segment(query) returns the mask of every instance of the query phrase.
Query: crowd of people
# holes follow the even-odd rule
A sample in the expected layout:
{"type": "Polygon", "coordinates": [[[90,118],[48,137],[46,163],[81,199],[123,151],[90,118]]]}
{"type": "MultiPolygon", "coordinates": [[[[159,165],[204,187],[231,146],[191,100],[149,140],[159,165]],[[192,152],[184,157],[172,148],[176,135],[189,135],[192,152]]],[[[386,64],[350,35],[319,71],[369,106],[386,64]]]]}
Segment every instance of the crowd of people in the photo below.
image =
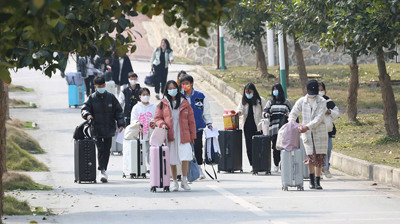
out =
{"type": "MultiPolygon", "coordinates": [[[[195,155],[200,171],[200,180],[205,178],[201,165],[203,164],[203,132],[205,128],[213,129],[209,100],[202,92],[194,89],[194,78],[184,71],[179,72],[176,81],[172,80],[167,81],[168,68],[174,59],[168,40],[163,39],[159,47],[154,50],[151,59],[151,67],[154,74],[153,81],[156,97],[160,102],[156,104],[150,103],[150,89],[139,86],[137,74],[133,72],[132,64],[127,56],[118,57],[114,52],[112,58],[99,62],[99,58],[84,57],[88,79],[85,79],[88,98],[81,109],[82,117],[87,120],[93,119],[94,135],[98,152],[100,178],[101,182],[107,182],[108,178],[106,171],[110,153],[111,139],[115,134],[117,126],[120,131],[134,120],[140,122],[143,127],[143,139],[148,140],[150,131],[156,127],[167,129],[168,144],[170,151],[171,174],[173,181],[171,187],[171,191],[177,191],[179,187],[177,177],[177,165],[181,165],[182,173],[181,189],[190,190],[187,179],[188,165],[195,155]],[[95,73],[112,73],[112,77],[117,89],[116,96],[106,90],[106,80],[104,76],[95,73]]],[[[310,189],[322,189],[320,181],[323,172],[327,178],[333,177],[329,171],[329,161],[332,148],[332,141],[337,131],[332,121],[338,116],[338,109],[335,104],[326,94],[325,83],[311,80],[307,84],[307,94],[296,101],[294,107],[286,97],[282,85],[278,83],[273,85],[271,89],[271,95],[268,101],[260,95],[254,83],[248,83],[244,86],[242,99],[237,107],[237,115],[243,116],[242,128],[244,133],[246,150],[250,165],[252,165],[252,136],[263,134],[260,124],[264,118],[269,120],[269,132],[273,153],[273,163],[272,172],[279,173],[280,165],[280,151],[276,148],[278,131],[284,124],[291,120],[298,121],[301,116],[299,128],[307,156],[304,162],[309,164],[310,184],[310,189]]],[[[150,163],[148,157],[146,163],[150,163]]]]}

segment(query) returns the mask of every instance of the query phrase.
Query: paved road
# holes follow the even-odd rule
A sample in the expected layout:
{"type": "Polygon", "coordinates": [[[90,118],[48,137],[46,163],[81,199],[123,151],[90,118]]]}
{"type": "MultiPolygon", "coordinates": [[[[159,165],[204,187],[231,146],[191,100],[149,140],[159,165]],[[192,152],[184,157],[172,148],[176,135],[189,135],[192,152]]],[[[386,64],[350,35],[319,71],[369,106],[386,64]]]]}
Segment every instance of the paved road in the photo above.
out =
{"type": "MultiPolygon", "coordinates": [[[[249,173],[250,168],[244,152],[243,157],[244,173],[219,174],[219,182],[208,179],[192,183],[192,192],[150,193],[148,179],[123,179],[121,174],[122,156],[112,156],[109,165],[110,182],[106,184],[75,184],[73,172],[73,147],[72,134],[75,126],[81,122],[79,109],[68,108],[66,82],[57,74],[51,80],[39,72],[22,69],[12,76],[14,84],[35,88],[35,93],[11,93],[10,96],[39,104],[39,109],[11,109],[11,116],[26,121],[34,121],[39,124],[40,130],[29,131],[40,143],[47,152],[47,154],[37,156],[39,160],[47,164],[52,172],[32,172],[28,173],[37,182],[53,186],[54,191],[45,191],[11,192],[7,193],[28,201],[32,206],[42,206],[50,209],[57,215],[48,217],[44,221],[42,216],[28,216],[6,217],[5,223],[29,223],[30,219],[42,223],[201,223],[272,223],[276,224],[301,223],[400,223],[400,191],[386,186],[376,185],[372,182],[351,177],[339,172],[334,172],[334,178],[322,181],[323,191],[307,190],[302,192],[294,191],[285,192],[281,191],[280,175],[265,176],[265,175],[254,176],[249,173]]],[[[223,110],[237,108],[231,101],[212,88],[201,84],[201,80],[195,80],[197,88],[206,92],[207,97],[210,97],[214,126],[221,129],[222,123],[221,115],[223,110]]],[[[133,65],[142,83],[150,67],[148,63],[134,61],[133,65]]],[[[189,70],[193,67],[182,65],[173,65],[170,69],[170,78],[175,80],[178,70],[189,70]]],[[[70,63],[67,69],[73,70],[74,66],[70,63]]],[[[156,102],[153,94],[151,101],[156,102]]]]}

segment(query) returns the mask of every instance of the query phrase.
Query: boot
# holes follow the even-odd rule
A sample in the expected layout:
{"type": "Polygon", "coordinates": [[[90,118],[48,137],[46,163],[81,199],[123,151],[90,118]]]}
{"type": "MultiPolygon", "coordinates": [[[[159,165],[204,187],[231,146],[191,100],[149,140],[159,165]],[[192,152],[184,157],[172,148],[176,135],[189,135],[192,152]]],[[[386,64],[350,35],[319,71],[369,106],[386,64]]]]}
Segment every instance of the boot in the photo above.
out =
{"type": "Polygon", "coordinates": [[[315,187],[315,174],[314,173],[309,175],[310,176],[309,183],[310,183],[309,186],[310,189],[315,189],[316,185],[315,187]]]}
{"type": "Polygon", "coordinates": [[[321,189],[323,189],[321,185],[320,184],[320,180],[321,178],[317,176],[316,179],[315,189],[323,190],[321,189]]]}

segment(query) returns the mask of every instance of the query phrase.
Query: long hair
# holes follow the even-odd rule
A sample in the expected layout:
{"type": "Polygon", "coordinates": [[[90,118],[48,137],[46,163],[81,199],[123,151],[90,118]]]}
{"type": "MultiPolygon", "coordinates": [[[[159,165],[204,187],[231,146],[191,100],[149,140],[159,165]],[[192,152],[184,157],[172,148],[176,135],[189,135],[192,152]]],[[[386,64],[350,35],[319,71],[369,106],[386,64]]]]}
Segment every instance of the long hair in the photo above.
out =
{"type": "Polygon", "coordinates": [[[248,103],[251,103],[252,105],[256,105],[258,100],[261,106],[261,99],[259,94],[254,84],[252,83],[247,83],[245,87],[244,87],[242,99],[242,104],[245,105],[248,103]],[[254,94],[252,99],[247,99],[246,94],[245,96],[246,90],[253,90],[254,94]]]}
{"type": "Polygon", "coordinates": [[[166,51],[169,53],[173,51],[170,46],[170,45],[169,41],[165,38],[161,40],[159,49],[161,50],[162,47],[161,46],[162,41],[164,41],[166,44],[166,51]]]}
{"type": "Polygon", "coordinates": [[[323,86],[322,87],[325,92],[325,96],[326,94],[326,89],[325,85],[322,81],[318,83],[319,86],[323,86]]]}
{"type": "MultiPolygon", "coordinates": [[[[164,96],[169,100],[171,107],[171,108],[178,109],[180,106],[181,102],[181,98],[186,99],[183,95],[179,90],[178,85],[174,80],[170,80],[166,83],[163,95],[164,96]],[[168,86],[172,83],[177,90],[178,91],[176,96],[175,97],[176,101],[176,105],[175,108],[173,107],[172,98],[168,93],[168,86]]],[[[160,103],[160,109],[164,108],[163,107],[163,103],[161,101],[160,103]]]]}
{"type": "Polygon", "coordinates": [[[283,88],[281,84],[279,83],[277,83],[273,85],[271,89],[271,97],[272,95],[271,99],[273,104],[274,104],[278,101],[281,101],[279,102],[284,103],[286,99],[285,96],[283,88]],[[275,87],[278,91],[278,96],[274,96],[273,93],[275,87]]]}

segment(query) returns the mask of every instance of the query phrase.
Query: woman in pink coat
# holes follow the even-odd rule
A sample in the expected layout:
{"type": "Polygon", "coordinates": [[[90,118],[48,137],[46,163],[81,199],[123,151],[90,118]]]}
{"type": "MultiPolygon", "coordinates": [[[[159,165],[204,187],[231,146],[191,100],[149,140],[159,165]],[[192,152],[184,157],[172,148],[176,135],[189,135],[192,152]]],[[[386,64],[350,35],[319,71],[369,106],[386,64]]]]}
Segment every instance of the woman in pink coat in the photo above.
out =
{"type": "Polygon", "coordinates": [[[170,151],[170,160],[173,183],[171,187],[171,191],[178,191],[179,186],[177,180],[177,169],[176,165],[182,164],[182,179],[181,188],[187,191],[191,189],[188,184],[187,178],[188,166],[189,162],[193,159],[192,145],[196,136],[196,128],[193,110],[192,110],[191,106],[186,99],[178,89],[178,84],[174,81],[171,80],[167,82],[164,92],[164,96],[160,103],[157,107],[155,115],[155,124],[159,127],[168,129],[168,144],[170,151]]]}

